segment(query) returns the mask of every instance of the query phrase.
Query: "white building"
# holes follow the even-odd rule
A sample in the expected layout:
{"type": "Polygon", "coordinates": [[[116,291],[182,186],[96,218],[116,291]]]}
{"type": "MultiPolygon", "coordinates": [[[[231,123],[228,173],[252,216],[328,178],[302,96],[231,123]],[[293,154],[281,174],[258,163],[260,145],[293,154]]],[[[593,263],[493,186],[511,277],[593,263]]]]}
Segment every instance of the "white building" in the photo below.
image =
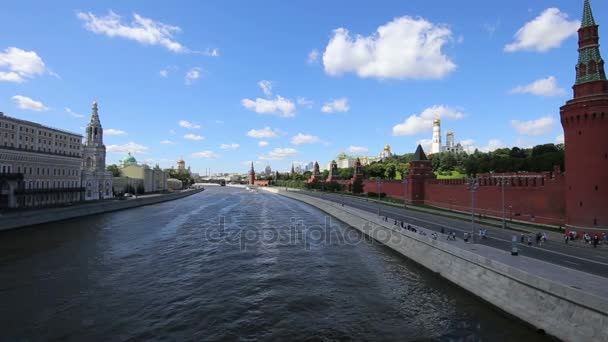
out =
{"type": "Polygon", "coordinates": [[[0,112],[0,208],[35,207],[80,201],[82,191],[80,173],[80,169],[82,161],[82,135],[7,116],[0,112]]]}
{"type": "Polygon", "coordinates": [[[86,141],[83,147],[83,152],[81,178],[81,182],[85,189],[84,200],[91,200],[108,199],[113,197],[112,186],[113,177],[111,172],[106,170],[105,159],[106,161],[106,148],[103,142],[103,129],[99,119],[97,102],[93,102],[92,115],[89,123],[86,129],[86,141]]]}
{"type": "Polygon", "coordinates": [[[440,153],[441,152],[460,153],[464,152],[464,147],[459,143],[455,143],[454,134],[451,130],[446,135],[446,145],[442,147],[441,136],[441,124],[440,119],[435,119],[433,122],[433,134],[430,154],[440,153]]]}
{"type": "Polygon", "coordinates": [[[383,151],[379,153],[378,157],[380,161],[385,161],[390,158],[394,156],[394,154],[392,153],[390,145],[386,144],[383,151]]]}

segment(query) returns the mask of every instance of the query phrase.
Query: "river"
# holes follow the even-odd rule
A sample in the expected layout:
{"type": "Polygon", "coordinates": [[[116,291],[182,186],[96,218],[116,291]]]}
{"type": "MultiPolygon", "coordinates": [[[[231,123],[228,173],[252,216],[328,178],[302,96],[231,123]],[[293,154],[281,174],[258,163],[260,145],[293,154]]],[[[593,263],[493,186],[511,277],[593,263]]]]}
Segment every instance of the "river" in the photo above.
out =
{"type": "Polygon", "coordinates": [[[449,341],[530,341],[547,339],[521,322],[500,312],[466,292],[376,242],[365,239],[355,230],[328,218],[323,212],[296,201],[270,194],[248,192],[240,189],[214,187],[203,192],[177,201],[0,233],[0,339],[4,341],[62,340],[66,341],[179,340],[211,341],[240,340],[310,341],[359,340],[404,341],[436,340],[449,341]]]}

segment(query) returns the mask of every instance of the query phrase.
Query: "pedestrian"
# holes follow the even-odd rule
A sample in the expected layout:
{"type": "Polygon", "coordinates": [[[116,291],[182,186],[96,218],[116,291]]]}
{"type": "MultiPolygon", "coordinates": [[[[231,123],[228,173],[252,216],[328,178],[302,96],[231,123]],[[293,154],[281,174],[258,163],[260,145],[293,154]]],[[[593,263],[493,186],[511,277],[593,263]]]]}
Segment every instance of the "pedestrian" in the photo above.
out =
{"type": "Polygon", "coordinates": [[[446,233],[445,232],[444,227],[441,227],[441,233],[442,235],[446,233]]]}
{"type": "Polygon", "coordinates": [[[404,228],[404,223],[402,220],[400,223],[401,228],[404,228]]]}
{"type": "Polygon", "coordinates": [[[532,237],[530,236],[527,237],[527,242],[528,246],[531,246],[532,244],[532,237]]]}
{"type": "Polygon", "coordinates": [[[568,234],[565,234],[564,236],[564,240],[565,244],[568,244],[570,238],[568,234]]]}
{"type": "Polygon", "coordinates": [[[520,233],[520,241],[522,244],[525,243],[525,238],[523,233],[520,233]]]}
{"type": "Polygon", "coordinates": [[[597,234],[593,237],[593,247],[596,248],[597,248],[597,246],[599,242],[599,238],[597,234]]]}
{"type": "Polygon", "coordinates": [[[467,231],[466,233],[465,231],[464,236],[463,238],[465,243],[468,243],[468,239],[469,239],[467,231]]]}

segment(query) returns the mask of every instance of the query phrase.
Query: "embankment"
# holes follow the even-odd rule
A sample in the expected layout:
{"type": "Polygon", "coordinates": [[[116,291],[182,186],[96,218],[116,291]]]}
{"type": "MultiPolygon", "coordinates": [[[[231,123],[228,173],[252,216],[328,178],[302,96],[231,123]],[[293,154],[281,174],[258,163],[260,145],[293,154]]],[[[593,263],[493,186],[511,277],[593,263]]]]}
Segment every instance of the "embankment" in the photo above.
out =
{"type": "Polygon", "coordinates": [[[605,341],[608,334],[608,300],[604,293],[596,293],[598,288],[603,289],[608,280],[556,265],[520,256],[514,257],[505,252],[481,245],[466,245],[438,240],[396,227],[392,224],[385,222],[375,215],[349,207],[343,207],[336,203],[293,192],[288,192],[274,188],[262,190],[278,194],[304,202],[320,209],[398,252],[489,303],[547,333],[565,341],[605,341]],[[594,290],[573,287],[574,282],[568,285],[558,279],[583,279],[582,283],[594,283],[594,290]]]}
{"type": "Polygon", "coordinates": [[[59,221],[92,215],[127,209],[159,203],[169,201],[180,199],[204,191],[203,190],[190,190],[168,194],[154,195],[137,198],[133,198],[126,200],[119,200],[103,201],[91,203],[85,203],[67,207],[53,208],[16,212],[0,215],[0,231],[59,221]]]}

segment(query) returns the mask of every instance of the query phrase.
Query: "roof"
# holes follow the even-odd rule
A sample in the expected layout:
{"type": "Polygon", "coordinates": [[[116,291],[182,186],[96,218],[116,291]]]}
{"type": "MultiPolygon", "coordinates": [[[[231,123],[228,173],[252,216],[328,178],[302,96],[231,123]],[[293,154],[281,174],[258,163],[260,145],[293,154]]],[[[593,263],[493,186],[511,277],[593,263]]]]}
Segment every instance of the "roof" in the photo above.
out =
{"type": "Polygon", "coordinates": [[[590,2],[589,0],[585,0],[584,4],[583,19],[582,17],[581,27],[585,27],[594,26],[596,25],[593,15],[591,7],[590,2]]]}
{"type": "Polygon", "coordinates": [[[419,144],[414,154],[412,161],[424,161],[428,160],[425,154],[421,145],[419,144]]]}
{"type": "Polygon", "coordinates": [[[35,122],[24,120],[9,116],[2,112],[0,112],[0,117],[16,123],[19,124],[27,125],[35,127],[39,129],[44,129],[53,131],[59,133],[73,135],[71,136],[76,136],[82,138],[82,135],[78,133],[71,132],[66,130],[55,128],[37,123],[35,122]]]}

